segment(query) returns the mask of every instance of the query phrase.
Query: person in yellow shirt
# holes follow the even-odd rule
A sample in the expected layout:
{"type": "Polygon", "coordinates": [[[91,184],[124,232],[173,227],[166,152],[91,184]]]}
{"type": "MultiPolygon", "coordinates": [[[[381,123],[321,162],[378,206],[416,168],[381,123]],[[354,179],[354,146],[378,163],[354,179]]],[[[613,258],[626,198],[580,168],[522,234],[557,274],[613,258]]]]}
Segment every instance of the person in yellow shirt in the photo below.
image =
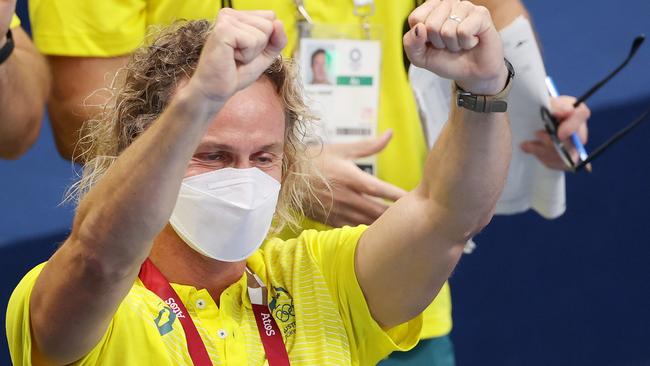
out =
{"type": "MultiPolygon", "coordinates": [[[[243,10],[262,9],[274,10],[285,24],[289,42],[283,53],[286,57],[293,55],[299,43],[298,24],[300,17],[296,2],[275,0],[220,1],[189,0],[178,2],[162,0],[79,2],[68,0],[30,0],[29,4],[36,46],[48,57],[55,82],[48,109],[59,150],[64,157],[72,158],[82,122],[88,119],[104,101],[103,93],[92,93],[112,80],[111,74],[124,64],[133,50],[145,39],[148,27],[169,24],[176,19],[212,19],[223,5],[243,10]]],[[[311,219],[302,223],[303,228],[325,229],[347,225],[372,224],[389,206],[376,198],[394,201],[416,187],[421,178],[426,154],[426,148],[415,101],[404,70],[401,40],[403,24],[416,2],[376,0],[374,13],[366,19],[373,25],[381,27],[382,60],[378,120],[378,130],[382,133],[391,129],[393,134],[353,144],[325,146],[317,162],[326,178],[333,182],[332,191],[314,186],[320,202],[333,203],[324,207],[316,205],[306,212],[311,219]],[[355,157],[378,153],[378,177],[364,173],[352,162],[355,157]]],[[[450,291],[446,284],[425,314],[422,337],[431,340],[418,346],[417,353],[411,356],[441,366],[453,364],[453,352],[448,336],[452,327],[450,291]]],[[[313,22],[328,24],[360,24],[352,0],[307,0],[302,3],[313,22]]],[[[519,14],[527,14],[520,0],[478,0],[475,4],[487,6],[491,11],[498,29],[508,24],[519,14]]],[[[545,164],[549,156],[557,158],[553,145],[542,140],[544,149],[533,151],[545,164]]],[[[584,124],[584,120],[569,117],[573,130],[584,124]]],[[[281,238],[295,237],[298,233],[282,232],[281,238]]]]}
{"type": "MultiPolygon", "coordinates": [[[[272,364],[373,364],[394,349],[413,347],[421,332],[421,311],[431,303],[460,258],[465,241],[488,223],[505,180],[511,148],[506,114],[481,111],[470,105],[454,108],[439,143],[432,149],[420,184],[394,204],[371,226],[307,232],[289,241],[273,239],[258,251],[274,219],[281,224],[302,208],[302,196],[309,192],[303,145],[297,134],[309,120],[290,64],[276,59],[287,40],[281,23],[272,12],[221,11],[213,30],[206,20],[180,24],[136,52],[103,115],[89,124],[81,198],[70,236],[48,262],[28,274],[11,297],[6,326],[14,364],[220,364],[263,363],[265,358],[272,364]]],[[[429,1],[413,12],[414,25],[404,38],[405,50],[414,64],[456,81],[458,88],[476,97],[505,101],[514,73],[505,61],[498,34],[486,10],[463,0],[429,1]],[[442,18],[443,29],[429,29],[423,23],[442,18]],[[429,42],[444,35],[445,48],[434,48],[429,42]]]]}
{"type": "Polygon", "coordinates": [[[20,20],[14,13],[16,4],[15,0],[0,1],[0,159],[17,159],[31,147],[38,137],[45,104],[50,90],[49,72],[45,60],[36,49],[28,36],[20,26],[20,20]]]}

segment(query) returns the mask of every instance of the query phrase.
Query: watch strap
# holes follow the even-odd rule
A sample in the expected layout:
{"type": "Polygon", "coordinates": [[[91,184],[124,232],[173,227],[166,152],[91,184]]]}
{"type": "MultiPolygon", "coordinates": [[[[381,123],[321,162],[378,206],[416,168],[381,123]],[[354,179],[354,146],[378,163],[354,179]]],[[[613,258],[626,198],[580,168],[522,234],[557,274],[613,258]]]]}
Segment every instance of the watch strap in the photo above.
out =
{"type": "Polygon", "coordinates": [[[457,92],[457,105],[469,110],[480,113],[502,113],[507,111],[507,98],[512,87],[515,74],[512,64],[506,59],[504,59],[508,73],[506,84],[503,90],[497,94],[492,96],[474,94],[466,91],[461,88],[456,84],[455,85],[457,92]]]}
{"type": "Polygon", "coordinates": [[[6,43],[0,49],[0,64],[4,63],[9,57],[12,53],[14,49],[14,43],[12,34],[11,29],[8,29],[6,36],[6,43]]]}

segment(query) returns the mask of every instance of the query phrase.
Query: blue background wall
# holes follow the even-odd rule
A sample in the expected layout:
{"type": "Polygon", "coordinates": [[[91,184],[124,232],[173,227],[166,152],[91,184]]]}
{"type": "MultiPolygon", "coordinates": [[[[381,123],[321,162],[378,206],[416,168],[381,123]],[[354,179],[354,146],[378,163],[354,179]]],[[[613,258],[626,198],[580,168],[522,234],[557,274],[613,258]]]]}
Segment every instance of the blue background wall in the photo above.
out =
{"type": "MultiPolygon", "coordinates": [[[[547,221],[532,213],[508,217],[498,217],[477,239],[479,245],[474,254],[464,257],[452,278],[455,326],[453,334],[459,366],[472,365],[650,365],[650,214],[650,155],[647,151],[650,137],[649,121],[620,145],[595,162],[593,174],[569,175],[567,180],[568,210],[559,220],[547,221]]],[[[9,295],[21,276],[35,264],[47,258],[65,237],[72,218],[72,207],[60,205],[65,188],[76,178],[74,167],[57,156],[49,127],[45,122],[37,145],[18,162],[0,161],[0,307],[2,324],[9,295]]],[[[534,18],[543,45],[547,68],[564,94],[580,94],[622,60],[628,51],[631,40],[639,33],[650,34],[650,0],[633,0],[624,2],[547,0],[543,1],[525,1],[534,18]]],[[[593,115],[590,125],[591,148],[650,105],[650,42],[644,46],[628,69],[591,100],[593,115]]],[[[4,335],[0,339],[0,364],[9,364],[4,335]]],[[[25,20],[25,1],[19,0],[19,12],[25,20]]]]}

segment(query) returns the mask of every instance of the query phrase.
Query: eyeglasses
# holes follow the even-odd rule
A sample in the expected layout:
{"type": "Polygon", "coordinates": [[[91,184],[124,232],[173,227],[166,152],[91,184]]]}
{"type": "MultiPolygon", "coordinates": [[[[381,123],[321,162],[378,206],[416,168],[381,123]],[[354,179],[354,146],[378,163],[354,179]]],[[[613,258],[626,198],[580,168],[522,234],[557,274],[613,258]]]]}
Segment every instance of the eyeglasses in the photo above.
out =
{"type": "MultiPolygon", "coordinates": [[[[576,162],[567,148],[566,143],[560,140],[557,134],[559,127],[559,122],[546,107],[542,107],[541,112],[543,120],[545,124],[545,128],[548,133],[555,148],[568,170],[575,172],[579,171],[588,166],[588,164],[629,133],[650,115],[650,107],[645,111],[632,122],[615,134],[585,157],[579,155],[576,162]]],[[[596,84],[580,97],[576,101],[572,106],[577,107],[584,102],[615,76],[629,63],[645,40],[645,35],[639,35],[634,40],[629,53],[625,61],[606,77],[596,84]]]]}

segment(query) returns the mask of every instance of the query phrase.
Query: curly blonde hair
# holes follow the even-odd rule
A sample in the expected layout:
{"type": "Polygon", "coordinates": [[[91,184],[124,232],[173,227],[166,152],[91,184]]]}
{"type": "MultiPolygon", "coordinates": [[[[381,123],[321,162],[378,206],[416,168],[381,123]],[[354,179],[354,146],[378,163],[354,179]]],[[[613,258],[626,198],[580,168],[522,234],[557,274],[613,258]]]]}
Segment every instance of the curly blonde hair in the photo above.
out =
{"type": "MultiPolygon", "coordinates": [[[[161,30],[145,41],[145,45],[134,52],[126,66],[120,70],[109,88],[109,101],[101,106],[101,111],[96,118],[85,122],[79,144],[80,152],[77,160],[85,163],[81,179],[68,191],[68,198],[78,203],[83,197],[106,172],[119,155],[159,117],[169,103],[180,82],[191,77],[195,70],[206,38],[212,28],[212,23],[204,20],[178,22],[161,30]]],[[[283,102],[285,115],[285,141],[282,168],[282,185],[274,222],[274,234],[288,224],[292,229],[296,229],[304,213],[302,203],[315,197],[309,180],[315,176],[323,179],[307,158],[305,140],[306,124],[315,120],[305,103],[295,64],[291,61],[277,59],[262,75],[271,81],[283,102]]]]}

